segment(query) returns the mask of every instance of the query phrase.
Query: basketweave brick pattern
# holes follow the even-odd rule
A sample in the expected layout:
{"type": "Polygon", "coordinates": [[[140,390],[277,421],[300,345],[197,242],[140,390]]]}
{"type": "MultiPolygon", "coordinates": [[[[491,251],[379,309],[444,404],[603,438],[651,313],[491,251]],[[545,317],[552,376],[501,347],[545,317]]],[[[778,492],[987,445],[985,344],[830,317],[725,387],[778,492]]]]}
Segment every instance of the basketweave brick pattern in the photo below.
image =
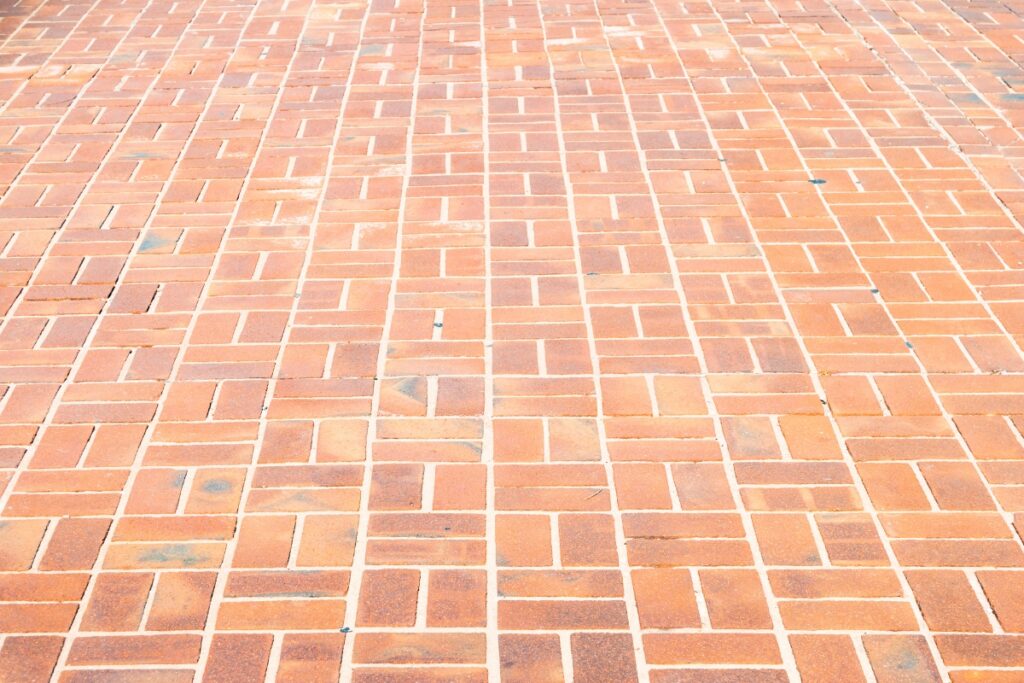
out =
{"type": "Polygon", "coordinates": [[[1024,681],[1024,6],[984,0],[6,0],[0,10],[0,682],[521,682],[1024,681]]]}

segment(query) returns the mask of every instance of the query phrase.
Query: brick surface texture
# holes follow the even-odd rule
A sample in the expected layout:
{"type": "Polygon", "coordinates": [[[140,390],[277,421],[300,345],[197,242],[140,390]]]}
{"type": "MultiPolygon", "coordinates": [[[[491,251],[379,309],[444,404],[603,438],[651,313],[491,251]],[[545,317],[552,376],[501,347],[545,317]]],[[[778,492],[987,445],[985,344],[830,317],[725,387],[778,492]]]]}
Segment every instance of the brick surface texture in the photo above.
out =
{"type": "Polygon", "coordinates": [[[9,683],[473,682],[1024,682],[1024,4],[1009,0],[1,0],[0,29],[0,682],[9,683]]]}

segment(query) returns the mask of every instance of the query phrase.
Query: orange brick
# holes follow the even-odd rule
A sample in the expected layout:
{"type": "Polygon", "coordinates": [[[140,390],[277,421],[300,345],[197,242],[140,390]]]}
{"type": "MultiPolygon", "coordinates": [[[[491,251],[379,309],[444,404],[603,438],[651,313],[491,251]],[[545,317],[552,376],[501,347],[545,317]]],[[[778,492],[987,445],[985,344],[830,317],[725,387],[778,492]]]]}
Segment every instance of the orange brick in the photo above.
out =
{"type": "Polygon", "coordinates": [[[699,572],[701,588],[707,608],[712,628],[763,629],[772,625],[764,592],[756,574],[748,570],[720,570],[706,569],[699,572]]]}
{"type": "MultiPolygon", "coordinates": [[[[1022,610],[1022,596],[1024,589],[1020,582],[1021,574],[1017,572],[991,571],[982,571],[976,574],[986,596],[992,607],[996,617],[1004,630],[1008,632],[1019,632],[1024,631],[1024,610],[1022,610]]],[[[988,628],[975,628],[976,631],[989,630],[988,628]]]]}
{"type": "Polygon", "coordinates": [[[360,602],[357,615],[357,624],[361,626],[412,626],[415,622],[420,579],[420,572],[413,570],[372,570],[365,574],[364,583],[360,592],[360,602]]]}
{"type": "Polygon", "coordinates": [[[992,630],[979,601],[963,572],[948,570],[916,570],[906,572],[907,579],[924,618],[929,627],[937,631],[962,631],[985,632],[992,630]]]}
{"type": "Polygon", "coordinates": [[[790,636],[790,644],[793,650],[797,665],[803,679],[810,681],[834,681],[838,683],[859,683],[866,680],[862,673],[853,644],[848,636],[836,635],[795,634],[790,636]]]}
{"type": "Polygon", "coordinates": [[[641,627],[646,628],[682,628],[700,626],[700,621],[692,581],[688,571],[676,569],[646,569],[632,571],[633,586],[641,627]]]}
{"type": "Polygon", "coordinates": [[[427,626],[478,627],[486,626],[487,590],[485,573],[480,571],[448,570],[432,570],[428,576],[427,626]]]}
{"type": "Polygon", "coordinates": [[[153,580],[153,575],[142,573],[105,573],[98,575],[81,623],[81,630],[86,631],[133,631],[138,629],[141,623],[143,611],[147,602],[153,580]]]}
{"type": "Polygon", "coordinates": [[[499,644],[501,675],[503,680],[512,683],[531,683],[535,681],[562,681],[564,676],[558,635],[526,634],[501,634],[499,644]]]}

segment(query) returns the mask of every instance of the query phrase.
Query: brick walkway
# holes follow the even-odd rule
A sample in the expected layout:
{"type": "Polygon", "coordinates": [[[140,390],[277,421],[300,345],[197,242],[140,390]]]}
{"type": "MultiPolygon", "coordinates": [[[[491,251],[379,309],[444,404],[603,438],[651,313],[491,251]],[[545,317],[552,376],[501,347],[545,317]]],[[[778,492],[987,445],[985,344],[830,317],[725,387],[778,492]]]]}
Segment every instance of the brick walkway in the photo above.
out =
{"type": "Polygon", "coordinates": [[[0,627],[2,682],[517,681],[521,682],[1024,681],[1024,40],[1024,5],[993,0],[716,0],[712,3],[644,0],[5,0],[0,11],[0,627]]]}

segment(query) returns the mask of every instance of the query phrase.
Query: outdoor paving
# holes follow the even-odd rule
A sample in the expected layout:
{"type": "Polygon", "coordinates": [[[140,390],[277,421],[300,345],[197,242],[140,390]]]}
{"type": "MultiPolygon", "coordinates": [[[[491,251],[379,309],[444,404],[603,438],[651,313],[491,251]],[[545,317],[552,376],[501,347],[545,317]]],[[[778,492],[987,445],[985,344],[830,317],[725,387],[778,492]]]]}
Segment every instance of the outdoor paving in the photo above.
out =
{"type": "Polygon", "coordinates": [[[0,21],[0,682],[505,681],[509,682],[1024,681],[1024,3],[1006,0],[2,0],[0,21]]]}

